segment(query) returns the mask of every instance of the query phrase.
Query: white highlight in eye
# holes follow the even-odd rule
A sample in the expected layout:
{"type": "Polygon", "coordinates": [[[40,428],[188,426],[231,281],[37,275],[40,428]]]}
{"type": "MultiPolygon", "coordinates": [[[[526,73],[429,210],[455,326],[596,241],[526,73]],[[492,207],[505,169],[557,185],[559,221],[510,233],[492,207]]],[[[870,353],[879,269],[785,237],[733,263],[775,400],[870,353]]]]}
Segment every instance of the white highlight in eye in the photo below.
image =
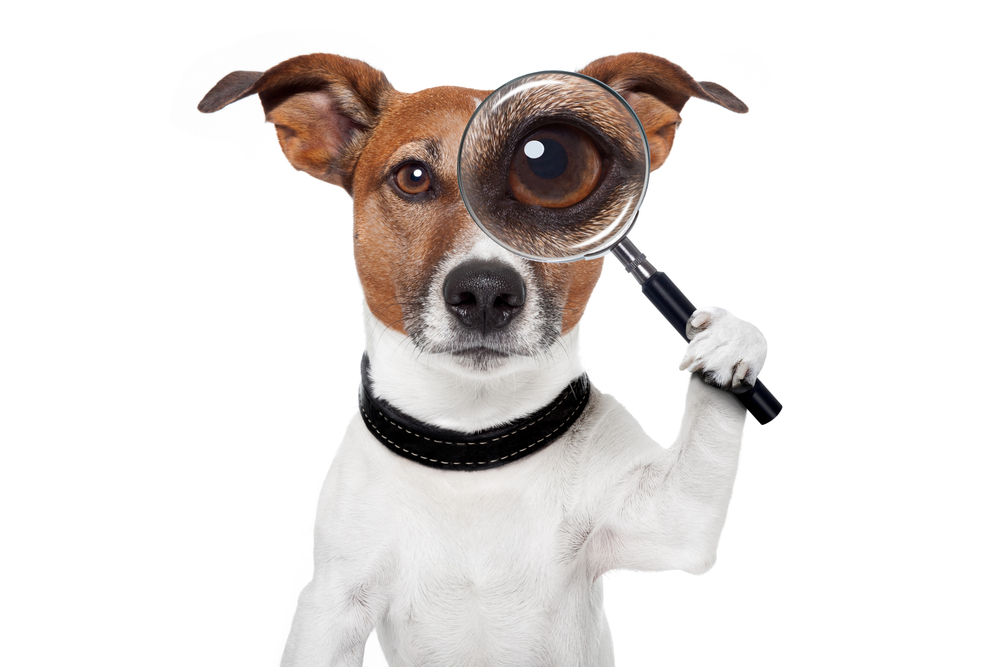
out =
{"type": "Polygon", "coordinates": [[[423,173],[421,169],[415,169],[412,173],[412,177],[415,181],[416,180],[422,177],[423,173]]]}
{"type": "Polygon", "coordinates": [[[540,141],[532,140],[525,145],[524,150],[527,157],[531,159],[536,159],[542,156],[544,152],[544,146],[540,141]]]}

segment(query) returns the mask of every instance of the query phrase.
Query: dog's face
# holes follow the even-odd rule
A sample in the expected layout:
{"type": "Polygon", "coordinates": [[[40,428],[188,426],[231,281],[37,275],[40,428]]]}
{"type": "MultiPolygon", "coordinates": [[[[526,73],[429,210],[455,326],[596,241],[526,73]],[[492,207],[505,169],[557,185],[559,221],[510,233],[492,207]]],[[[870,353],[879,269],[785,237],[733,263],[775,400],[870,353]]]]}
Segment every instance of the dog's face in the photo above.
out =
{"type": "Polygon", "coordinates": [[[531,357],[545,352],[559,336],[576,326],[601,271],[601,260],[563,264],[536,263],[519,258],[488,239],[473,222],[460,197],[457,178],[458,149],[467,121],[489,91],[449,87],[393,96],[357,161],[353,181],[355,258],[370,311],[385,324],[409,335],[417,347],[426,352],[449,354],[453,362],[469,370],[492,371],[516,357],[531,357]]]}
{"type": "MultiPolygon", "coordinates": [[[[458,149],[467,122],[489,91],[450,87],[432,88],[408,95],[394,90],[382,74],[364,63],[332,55],[316,54],[292,59],[262,73],[234,72],[218,83],[198,107],[212,112],[253,93],[259,94],[268,119],[276,126],[280,145],[293,166],[316,177],[343,187],[354,197],[354,247],[358,272],[370,312],[387,326],[409,336],[420,351],[446,355],[457,366],[472,372],[493,372],[517,359],[537,357],[577,325],[601,272],[602,259],[560,264],[533,262],[519,258],[488,239],[473,222],[462,201],[457,184],[458,149]]],[[[600,59],[581,71],[617,89],[637,112],[649,139],[652,169],[660,166],[669,154],[682,105],[693,95],[738,111],[746,111],[742,103],[718,85],[696,83],[683,70],[663,59],[642,53],[600,59]]]]}

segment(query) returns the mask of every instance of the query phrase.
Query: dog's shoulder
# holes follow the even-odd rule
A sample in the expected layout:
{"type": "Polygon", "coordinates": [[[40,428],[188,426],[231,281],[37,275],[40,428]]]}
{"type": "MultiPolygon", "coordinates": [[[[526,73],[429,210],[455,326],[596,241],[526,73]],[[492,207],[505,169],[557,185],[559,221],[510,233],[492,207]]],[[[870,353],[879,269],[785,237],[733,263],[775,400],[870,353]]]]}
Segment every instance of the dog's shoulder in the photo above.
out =
{"type": "Polygon", "coordinates": [[[653,452],[661,451],[661,447],[645,432],[637,420],[613,395],[604,393],[592,386],[589,404],[575,428],[584,440],[586,455],[598,465],[607,464],[637,456],[643,456],[653,452]]]}
{"type": "Polygon", "coordinates": [[[612,395],[603,393],[592,386],[589,404],[575,425],[567,433],[562,442],[554,444],[552,455],[559,458],[554,467],[564,481],[567,493],[580,508],[600,513],[603,506],[615,502],[614,498],[620,495],[623,482],[634,475],[635,471],[665,464],[665,450],[645,432],[634,416],[612,395]]]}

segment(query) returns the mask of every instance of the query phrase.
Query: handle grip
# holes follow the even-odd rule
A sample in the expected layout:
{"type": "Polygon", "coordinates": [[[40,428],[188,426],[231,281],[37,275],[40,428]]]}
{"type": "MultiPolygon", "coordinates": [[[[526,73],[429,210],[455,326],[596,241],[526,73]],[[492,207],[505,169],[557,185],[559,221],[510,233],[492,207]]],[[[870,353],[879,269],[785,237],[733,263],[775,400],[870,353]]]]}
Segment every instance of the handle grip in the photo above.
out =
{"type": "MultiPolygon", "coordinates": [[[[685,340],[689,340],[686,333],[686,324],[696,309],[693,305],[662,271],[656,271],[642,283],[642,292],[656,307],[685,340]]],[[[754,386],[747,392],[734,394],[759,423],[766,424],[777,416],[782,408],[781,404],[758,378],[754,386]]]]}

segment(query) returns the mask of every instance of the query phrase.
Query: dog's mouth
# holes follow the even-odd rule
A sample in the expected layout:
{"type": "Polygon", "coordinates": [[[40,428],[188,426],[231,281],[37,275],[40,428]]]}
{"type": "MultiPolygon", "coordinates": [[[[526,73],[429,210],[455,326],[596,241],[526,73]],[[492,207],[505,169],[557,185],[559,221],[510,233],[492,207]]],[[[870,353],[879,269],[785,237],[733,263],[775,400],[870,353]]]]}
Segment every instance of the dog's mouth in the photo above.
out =
{"type": "Polygon", "coordinates": [[[511,352],[484,345],[478,345],[454,349],[449,352],[454,356],[459,357],[466,357],[487,359],[500,358],[506,358],[511,356],[511,352]]]}
{"type": "Polygon", "coordinates": [[[485,373],[496,371],[510,363],[511,358],[517,356],[524,356],[512,351],[481,344],[474,344],[456,347],[452,347],[448,352],[450,357],[462,367],[476,372],[485,373]]]}
{"type": "Polygon", "coordinates": [[[514,359],[530,357],[536,352],[530,349],[521,349],[516,345],[505,345],[498,341],[453,341],[449,344],[431,346],[425,351],[435,354],[441,354],[451,359],[461,367],[471,371],[480,372],[492,372],[507,367],[514,359]]]}
{"type": "Polygon", "coordinates": [[[447,356],[464,365],[472,364],[480,367],[482,362],[490,362],[494,365],[520,357],[533,357],[542,352],[552,341],[536,332],[525,333],[506,329],[488,334],[460,329],[454,326],[444,332],[436,331],[425,326],[421,320],[418,325],[410,329],[410,334],[418,349],[425,353],[447,356]]]}

